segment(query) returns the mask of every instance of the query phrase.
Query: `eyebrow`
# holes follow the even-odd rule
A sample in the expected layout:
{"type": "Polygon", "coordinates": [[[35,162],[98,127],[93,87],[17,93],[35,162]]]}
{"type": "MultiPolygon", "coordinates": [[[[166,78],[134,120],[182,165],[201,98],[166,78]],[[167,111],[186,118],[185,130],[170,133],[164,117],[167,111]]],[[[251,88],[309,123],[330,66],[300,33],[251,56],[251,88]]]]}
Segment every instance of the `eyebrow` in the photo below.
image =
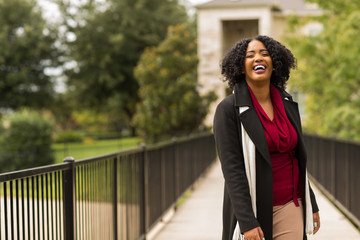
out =
{"type": "MultiPolygon", "coordinates": [[[[264,52],[264,51],[268,52],[268,50],[266,49],[260,49],[260,52],[264,52]]],[[[251,51],[247,51],[246,53],[255,53],[255,51],[253,50],[249,50],[251,51]]]]}

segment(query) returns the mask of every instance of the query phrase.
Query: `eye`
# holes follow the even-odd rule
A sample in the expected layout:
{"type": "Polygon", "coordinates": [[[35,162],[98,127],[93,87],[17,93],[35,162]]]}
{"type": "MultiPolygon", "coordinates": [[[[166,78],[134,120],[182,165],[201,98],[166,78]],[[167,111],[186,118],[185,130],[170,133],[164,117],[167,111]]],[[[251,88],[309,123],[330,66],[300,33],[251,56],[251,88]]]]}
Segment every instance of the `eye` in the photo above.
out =
{"type": "Polygon", "coordinates": [[[251,58],[255,56],[251,54],[252,55],[246,55],[246,58],[251,58]]]}

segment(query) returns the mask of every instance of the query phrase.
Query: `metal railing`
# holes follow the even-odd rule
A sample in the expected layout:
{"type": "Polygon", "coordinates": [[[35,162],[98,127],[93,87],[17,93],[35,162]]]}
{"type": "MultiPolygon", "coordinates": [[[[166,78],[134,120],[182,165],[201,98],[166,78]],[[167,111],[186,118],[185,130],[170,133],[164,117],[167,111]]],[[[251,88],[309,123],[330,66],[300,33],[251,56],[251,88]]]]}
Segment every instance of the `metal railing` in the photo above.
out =
{"type": "Polygon", "coordinates": [[[63,239],[67,240],[78,239],[90,240],[95,239],[145,239],[146,235],[168,209],[172,208],[185,191],[195,182],[204,171],[216,158],[214,139],[210,133],[205,135],[175,140],[157,145],[145,146],[130,150],[77,161],[67,157],[64,163],[8,173],[0,175],[0,239],[15,239],[42,240],[63,239]]]}
{"type": "Polygon", "coordinates": [[[304,135],[308,156],[308,162],[307,164],[309,172],[319,188],[325,193],[334,204],[344,212],[346,216],[354,222],[358,226],[360,226],[360,172],[360,142],[349,141],[311,135],[304,135]]]}

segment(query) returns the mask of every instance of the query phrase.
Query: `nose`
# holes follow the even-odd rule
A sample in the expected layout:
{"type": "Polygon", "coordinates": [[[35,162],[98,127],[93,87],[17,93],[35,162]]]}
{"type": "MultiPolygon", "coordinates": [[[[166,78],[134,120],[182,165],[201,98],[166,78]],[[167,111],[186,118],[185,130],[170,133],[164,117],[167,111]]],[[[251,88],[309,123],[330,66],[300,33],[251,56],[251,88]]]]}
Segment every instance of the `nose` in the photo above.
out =
{"type": "Polygon", "coordinates": [[[258,53],[258,54],[255,55],[255,62],[258,62],[263,61],[263,56],[262,55],[258,53]]]}

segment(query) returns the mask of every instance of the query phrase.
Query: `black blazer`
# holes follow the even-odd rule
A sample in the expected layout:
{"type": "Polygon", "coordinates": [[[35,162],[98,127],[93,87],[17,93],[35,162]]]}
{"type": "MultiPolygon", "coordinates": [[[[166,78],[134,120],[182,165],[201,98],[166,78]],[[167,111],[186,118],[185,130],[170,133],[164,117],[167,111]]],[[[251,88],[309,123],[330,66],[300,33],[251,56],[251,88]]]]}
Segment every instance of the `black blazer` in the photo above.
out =
{"type": "MultiPolygon", "coordinates": [[[[223,240],[232,240],[233,233],[237,220],[243,233],[260,225],[267,240],[272,239],[273,196],[272,171],[271,160],[263,127],[254,107],[245,80],[235,85],[234,93],[221,101],[217,107],[214,119],[213,129],[217,148],[225,181],[223,209],[223,240]],[[255,218],[252,207],[248,183],[245,172],[242,148],[241,132],[240,123],[242,123],[249,136],[255,145],[256,149],[256,170],[257,218],[255,218]],[[239,115],[239,106],[247,106],[250,108],[239,115]]],[[[290,121],[296,130],[298,135],[298,143],[295,150],[295,153],[299,163],[299,167],[302,186],[305,186],[306,161],[307,157],[303,141],[300,117],[297,104],[287,92],[279,89],[284,105],[287,116],[290,121]]],[[[315,197],[310,187],[310,195],[313,212],[317,212],[318,208],[315,197]]],[[[303,201],[305,215],[305,201],[303,201]]],[[[307,239],[305,233],[303,239],[307,239]]],[[[306,218],[304,216],[304,227],[306,218]]]]}

